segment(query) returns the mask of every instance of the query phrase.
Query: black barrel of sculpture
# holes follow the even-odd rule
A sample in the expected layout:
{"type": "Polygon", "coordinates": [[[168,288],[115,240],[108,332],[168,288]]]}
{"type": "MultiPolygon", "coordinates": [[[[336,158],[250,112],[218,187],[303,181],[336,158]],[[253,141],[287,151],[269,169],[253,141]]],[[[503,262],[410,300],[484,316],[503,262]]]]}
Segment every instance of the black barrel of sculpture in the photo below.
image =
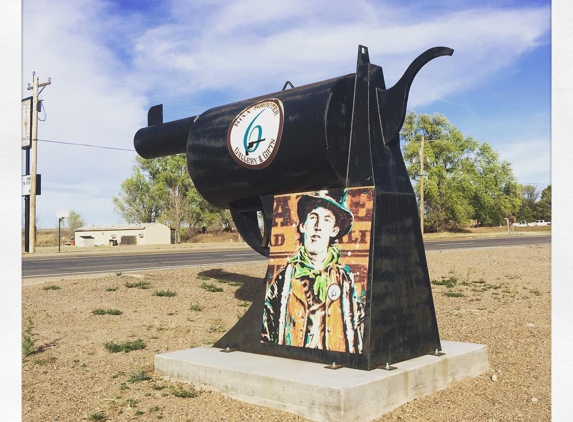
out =
{"type": "Polygon", "coordinates": [[[354,84],[354,74],[343,77],[270,94],[211,109],[200,115],[191,127],[187,144],[187,157],[189,173],[200,194],[213,205],[228,208],[230,204],[238,209],[247,208],[252,199],[263,195],[312,190],[344,185],[346,166],[342,159],[348,155],[352,101],[354,84]],[[233,160],[227,149],[227,133],[232,122],[243,110],[259,101],[270,98],[281,100],[284,111],[284,120],[280,147],[271,164],[259,170],[253,170],[243,167],[233,160]]]}

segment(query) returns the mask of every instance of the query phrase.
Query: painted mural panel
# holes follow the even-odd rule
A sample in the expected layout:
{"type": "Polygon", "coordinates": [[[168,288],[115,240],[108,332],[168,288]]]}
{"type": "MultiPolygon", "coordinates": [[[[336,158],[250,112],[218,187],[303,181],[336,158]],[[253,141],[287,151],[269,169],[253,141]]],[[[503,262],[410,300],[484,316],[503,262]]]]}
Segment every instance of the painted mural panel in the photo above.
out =
{"type": "Polygon", "coordinates": [[[373,197],[373,186],[346,189],[342,188],[276,196],[274,202],[269,264],[262,324],[261,342],[350,353],[363,353],[364,317],[367,297],[370,239],[372,223],[373,197]]]}

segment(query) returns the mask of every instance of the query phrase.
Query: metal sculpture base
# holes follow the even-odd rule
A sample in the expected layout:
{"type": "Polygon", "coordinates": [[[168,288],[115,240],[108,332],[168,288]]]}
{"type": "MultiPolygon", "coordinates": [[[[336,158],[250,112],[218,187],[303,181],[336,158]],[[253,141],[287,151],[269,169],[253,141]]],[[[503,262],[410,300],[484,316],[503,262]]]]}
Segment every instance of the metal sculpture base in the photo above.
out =
{"type": "Polygon", "coordinates": [[[378,369],[366,371],[343,367],[334,371],[325,369],[323,364],[242,352],[220,353],[220,349],[212,347],[202,347],[155,355],[155,370],[166,376],[194,384],[199,387],[218,392],[239,400],[296,414],[315,421],[371,421],[414,399],[445,389],[453,382],[480,375],[488,370],[487,350],[485,345],[445,341],[441,341],[445,356],[426,355],[394,364],[397,370],[389,371],[378,369]]]}

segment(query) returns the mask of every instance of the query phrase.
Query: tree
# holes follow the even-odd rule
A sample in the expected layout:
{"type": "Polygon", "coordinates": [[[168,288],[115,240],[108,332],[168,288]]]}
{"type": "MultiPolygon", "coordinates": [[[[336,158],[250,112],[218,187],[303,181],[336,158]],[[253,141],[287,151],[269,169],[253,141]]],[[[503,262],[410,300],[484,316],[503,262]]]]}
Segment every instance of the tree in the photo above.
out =
{"type": "Polygon", "coordinates": [[[208,203],[197,191],[188,173],[184,153],[150,160],[136,156],[136,163],[132,171],[132,176],[122,183],[119,197],[114,197],[113,201],[116,211],[129,223],[161,222],[178,231],[180,237],[184,235],[187,228],[206,226],[221,223],[222,218],[228,218],[228,211],[221,210],[208,203]]]}
{"type": "Polygon", "coordinates": [[[518,217],[517,218],[519,221],[524,220],[529,222],[535,219],[535,211],[536,203],[539,197],[539,193],[534,185],[522,185],[522,204],[518,212],[518,217]]]}
{"type": "Polygon", "coordinates": [[[471,137],[467,137],[443,116],[436,114],[432,116],[409,113],[406,117],[401,134],[405,142],[403,150],[409,176],[415,182],[414,189],[418,197],[420,190],[420,152],[422,135],[426,141],[424,149],[424,195],[425,223],[435,231],[458,228],[467,226],[471,220],[476,220],[483,225],[497,225],[505,218],[516,214],[521,204],[521,190],[513,175],[511,165],[506,161],[499,161],[499,155],[486,143],[480,143],[471,137]]]}
{"type": "Polygon", "coordinates": [[[552,189],[550,184],[541,192],[541,199],[536,203],[535,212],[537,219],[542,219],[546,221],[551,221],[551,201],[552,189]]]}
{"type": "Polygon", "coordinates": [[[77,213],[73,210],[71,210],[67,219],[67,225],[71,233],[70,236],[74,236],[75,230],[85,225],[84,221],[81,217],[79,213],[77,213]]]}
{"type": "Polygon", "coordinates": [[[474,210],[473,218],[488,226],[496,225],[503,222],[505,218],[515,219],[522,202],[522,192],[521,187],[514,178],[510,163],[504,160],[500,162],[498,153],[487,143],[482,143],[474,153],[474,172],[471,176],[473,183],[473,197],[469,200],[474,210]]]}
{"type": "Polygon", "coordinates": [[[142,223],[155,222],[159,205],[157,199],[152,191],[152,187],[150,182],[143,172],[140,156],[135,159],[140,166],[135,166],[132,170],[132,177],[122,182],[119,197],[113,197],[113,200],[115,212],[120,214],[127,223],[142,223]]]}

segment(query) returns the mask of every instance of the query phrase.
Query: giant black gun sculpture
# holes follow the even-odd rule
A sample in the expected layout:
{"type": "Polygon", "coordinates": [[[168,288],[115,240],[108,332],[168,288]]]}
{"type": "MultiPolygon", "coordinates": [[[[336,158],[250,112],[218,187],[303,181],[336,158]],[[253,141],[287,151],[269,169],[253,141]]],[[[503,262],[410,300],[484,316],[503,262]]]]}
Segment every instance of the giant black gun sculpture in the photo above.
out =
{"type": "Polygon", "coordinates": [[[454,54],[452,49],[441,46],[429,49],[413,61],[396,85],[386,89],[382,68],[370,63],[367,47],[359,46],[356,73],[303,86],[282,91],[208,110],[200,115],[163,124],[162,105],[152,107],[148,114],[148,127],[138,130],[134,140],[136,151],[146,159],[186,152],[189,173],[199,193],[213,205],[230,209],[235,225],[245,241],[256,251],[269,258],[269,269],[249,310],[213,347],[347,366],[360,369],[371,369],[441,350],[415,196],[404,164],[399,142],[399,133],[404,121],[409,90],[415,75],[427,63],[436,57],[454,54]],[[347,275],[332,276],[334,270],[301,270],[300,262],[291,257],[287,264],[298,276],[277,264],[277,258],[285,258],[285,246],[291,236],[299,246],[303,241],[302,230],[306,217],[299,202],[303,196],[328,198],[332,212],[342,210],[353,217],[331,247],[340,261],[346,261],[347,275]],[[288,311],[294,306],[295,284],[302,281],[300,300],[303,311],[288,311]],[[332,312],[339,314],[341,323],[328,323],[332,312]],[[263,214],[264,232],[259,229],[258,212],[263,214]],[[333,333],[340,330],[337,346],[333,333]],[[323,284],[322,292],[317,286],[320,279],[323,284]],[[342,194],[333,201],[333,192],[342,194]]]}

